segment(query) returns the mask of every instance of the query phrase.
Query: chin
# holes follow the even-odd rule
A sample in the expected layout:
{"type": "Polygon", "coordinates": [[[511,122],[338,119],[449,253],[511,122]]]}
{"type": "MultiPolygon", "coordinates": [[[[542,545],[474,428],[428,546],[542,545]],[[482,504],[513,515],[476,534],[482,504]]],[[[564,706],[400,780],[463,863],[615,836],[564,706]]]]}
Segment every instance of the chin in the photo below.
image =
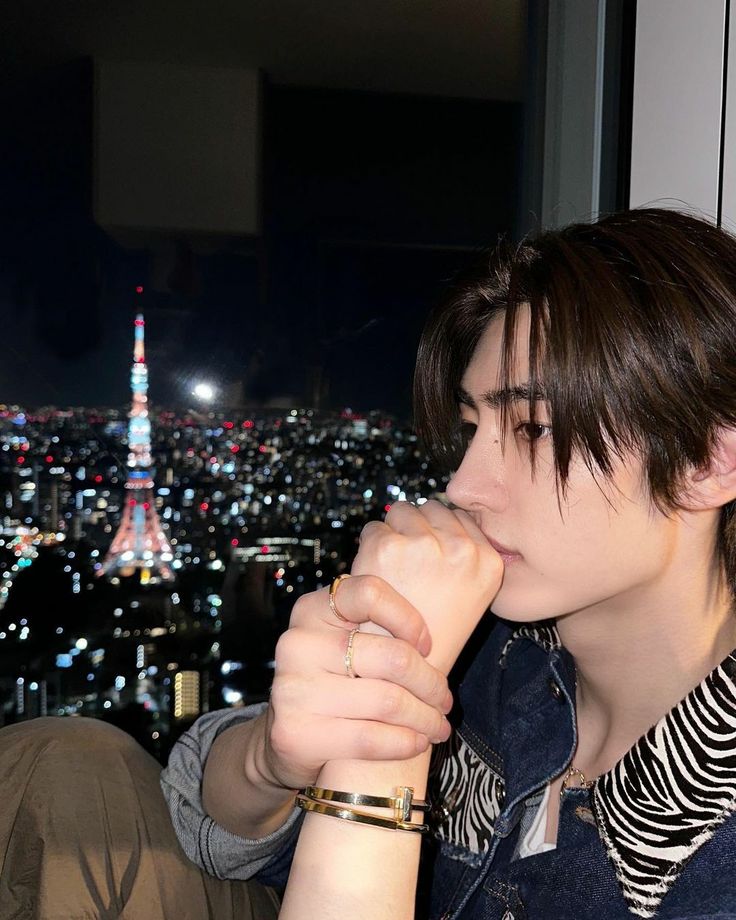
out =
{"type": "Polygon", "coordinates": [[[530,592],[526,595],[522,592],[505,592],[502,588],[491,606],[492,613],[506,621],[524,624],[553,620],[560,615],[561,611],[559,607],[552,605],[548,596],[540,597],[530,592]]]}

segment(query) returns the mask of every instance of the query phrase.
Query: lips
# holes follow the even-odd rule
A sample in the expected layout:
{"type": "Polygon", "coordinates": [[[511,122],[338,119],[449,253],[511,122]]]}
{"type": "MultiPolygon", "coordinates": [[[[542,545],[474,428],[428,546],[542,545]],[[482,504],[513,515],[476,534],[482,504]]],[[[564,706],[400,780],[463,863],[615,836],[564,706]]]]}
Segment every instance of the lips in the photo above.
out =
{"type": "Polygon", "coordinates": [[[487,540],[497,553],[503,557],[510,558],[518,558],[522,555],[517,551],[505,546],[496,540],[486,535],[487,540]]]}

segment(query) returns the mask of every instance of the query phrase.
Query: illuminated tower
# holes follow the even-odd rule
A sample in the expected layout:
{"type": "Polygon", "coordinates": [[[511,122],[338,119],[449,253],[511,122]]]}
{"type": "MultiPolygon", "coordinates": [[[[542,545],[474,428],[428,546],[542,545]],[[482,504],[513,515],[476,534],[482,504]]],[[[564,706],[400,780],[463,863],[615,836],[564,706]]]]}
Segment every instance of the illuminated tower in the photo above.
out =
{"type": "Polygon", "coordinates": [[[134,360],[131,372],[132,400],[128,428],[128,469],[125,500],[120,525],[104,560],[100,574],[128,576],[139,570],[142,584],[154,579],[170,580],[174,578],[170,565],[173,555],[154,505],[150,433],[151,429],[148,414],[148,373],[145,361],[144,338],[145,321],[142,314],[137,314],[135,321],[134,360]]]}

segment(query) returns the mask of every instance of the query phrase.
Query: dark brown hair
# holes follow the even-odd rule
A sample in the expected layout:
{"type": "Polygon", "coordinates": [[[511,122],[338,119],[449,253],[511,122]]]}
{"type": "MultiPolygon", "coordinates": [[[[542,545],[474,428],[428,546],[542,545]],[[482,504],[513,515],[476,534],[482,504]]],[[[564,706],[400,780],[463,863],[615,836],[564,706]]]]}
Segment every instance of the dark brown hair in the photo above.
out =
{"type": "MultiPolygon", "coordinates": [[[[431,453],[446,469],[456,469],[462,456],[458,395],[462,376],[489,320],[505,310],[501,386],[512,386],[513,344],[519,308],[528,303],[531,323],[529,361],[531,386],[542,389],[550,407],[557,485],[565,491],[572,454],[579,454],[594,474],[611,475],[615,458],[631,450],[642,456],[653,503],[665,513],[676,508],[685,472],[707,466],[720,427],[736,426],[736,239],[704,220],[678,211],[650,208],[611,214],[591,224],[576,224],[529,239],[516,246],[500,245],[480,267],[456,283],[429,321],[419,347],[414,386],[416,427],[431,453]]],[[[733,501],[722,509],[718,541],[731,590],[736,594],[736,516],[733,501]]],[[[533,424],[535,405],[532,400],[528,410],[533,424]]]]}

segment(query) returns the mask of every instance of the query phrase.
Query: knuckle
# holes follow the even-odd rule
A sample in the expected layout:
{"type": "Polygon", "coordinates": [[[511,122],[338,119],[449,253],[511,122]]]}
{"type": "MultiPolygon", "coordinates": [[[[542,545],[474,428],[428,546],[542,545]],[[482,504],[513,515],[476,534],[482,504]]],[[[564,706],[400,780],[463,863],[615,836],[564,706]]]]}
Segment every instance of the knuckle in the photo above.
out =
{"type": "Polygon", "coordinates": [[[475,545],[468,536],[457,534],[452,534],[447,536],[446,551],[449,557],[454,561],[464,563],[475,562],[475,545]]]}
{"type": "Polygon", "coordinates": [[[375,557],[379,563],[389,563],[394,559],[402,544],[403,540],[402,536],[394,531],[387,531],[382,533],[380,540],[377,540],[373,552],[375,557]]]}
{"type": "Polygon", "coordinates": [[[486,578],[493,580],[497,579],[503,572],[504,568],[502,559],[497,553],[489,551],[482,547],[480,553],[479,567],[486,578]]]}
{"type": "Polygon", "coordinates": [[[312,596],[318,592],[311,592],[298,598],[293,606],[289,622],[289,626],[296,626],[302,624],[309,613],[309,608],[314,597],[312,596]]]}
{"type": "Polygon", "coordinates": [[[404,707],[402,694],[398,688],[391,688],[384,691],[379,701],[379,710],[381,715],[386,718],[397,718],[402,712],[404,707]]]}
{"type": "Polygon", "coordinates": [[[392,640],[390,650],[387,659],[390,671],[393,676],[400,677],[405,677],[411,669],[412,659],[411,649],[407,644],[400,640],[392,640]]]}
{"type": "Polygon", "coordinates": [[[274,713],[281,713],[299,695],[295,690],[296,681],[284,675],[274,679],[271,690],[271,703],[274,713]]]}
{"type": "Polygon", "coordinates": [[[357,742],[357,746],[359,755],[359,759],[373,760],[379,758],[381,751],[380,734],[374,728],[361,732],[357,742]]]}
{"type": "Polygon", "coordinates": [[[276,644],[274,656],[277,669],[286,666],[291,661],[293,649],[296,652],[296,645],[295,630],[292,627],[281,634],[276,644]]]}
{"type": "Polygon", "coordinates": [[[359,577],[357,584],[359,603],[366,608],[372,608],[380,605],[385,595],[385,583],[380,577],[372,575],[365,575],[359,577]]]}
{"type": "Polygon", "coordinates": [[[381,528],[380,522],[376,521],[370,521],[364,525],[360,533],[360,539],[361,543],[365,541],[380,532],[381,528]]]}
{"type": "Polygon", "coordinates": [[[270,731],[270,745],[275,754],[283,759],[293,755],[296,748],[296,739],[294,729],[294,725],[290,720],[279,717],[275,715],[270,731]]]}
{"type": "Polygon", "coordinates": [[[434,671],[430,679],[430,683],[428,695],[428,699],[434,702],[441,702],[445,697],[447,690],[447,681],[440,672],[434,671]]]}

